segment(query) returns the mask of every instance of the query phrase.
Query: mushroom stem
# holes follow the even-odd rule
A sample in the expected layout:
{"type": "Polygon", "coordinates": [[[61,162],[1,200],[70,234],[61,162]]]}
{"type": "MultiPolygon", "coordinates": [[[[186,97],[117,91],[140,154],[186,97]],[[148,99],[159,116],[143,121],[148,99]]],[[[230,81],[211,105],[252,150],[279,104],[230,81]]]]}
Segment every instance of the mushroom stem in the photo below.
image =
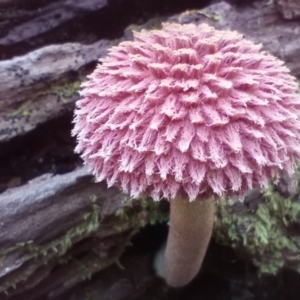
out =
{"type": "Polygon", "coordinates": [[[197,201],[190,202],[186,200],[175,198],[170,201],[171,206],[170,211],[170,226],[164,260],[164,277],[168,285],[175,287],[181,287],[187,284],[196,276],[200,269],[209,243],[211,237],[214,219],[214,201],[211,199],[203,201],[195,200],[197,201]]]}

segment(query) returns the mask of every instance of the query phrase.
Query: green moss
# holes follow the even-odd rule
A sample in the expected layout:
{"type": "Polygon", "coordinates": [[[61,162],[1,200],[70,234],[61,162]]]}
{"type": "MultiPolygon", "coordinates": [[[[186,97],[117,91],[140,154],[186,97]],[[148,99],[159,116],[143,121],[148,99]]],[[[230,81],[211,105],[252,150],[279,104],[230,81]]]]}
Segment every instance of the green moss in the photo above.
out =
{"type": "MultiPolygon", "coordinates": [[[[132,201],[128,197],[124,196],[123,201],[123,206],[116,212],[115,216],[110,223],[103,224],[100,226],[112,227],[121,232],[125,231],[129,229],[131,230],[127,238],[128,242],[121,246],[115,254],[114,256],[107,258],[99,259],[88,261],[76,261],[78,268],[77,273],[64,284],[66,287],[70,287],[83,280],[90,279],[93,274],[114,263],[123,268],[119,262],[119,258],[123,252],[126,246],[130,244],[130,238],[143,226],[150,223],[166,220],[168,216],[168,214],[160,212],[158,203],[148,199],[143,199],[132,201]]],[[[96,201],[94,197],[90,197],[91,201],[96,201]]]]}
{"type": "Polygon", "coordinates": [[[123,202],[123,207],[116,212],[116,215],[121,218],[129,220],[139,227],[145,226],[147,224],[154,224],[158,222],[162,222],[168,220],[169,214],[161,211],[160,206],[160,202],[156,202],[149,198],[139,198],[141,199],[131,201],[128,197],[124,197],[123,202]]]}
{"type": "Polygon", "coordinates": [[[238,252],[248,255],[261,273],[267,273],[276,274],[281,267],[286,266],[294,269],[300,271],[300,262],[297,261],[300,251],[300,236],[292,231],[292,227],[296,224],[300,224],[300,203],[298,197],[286,198],[279,194],[276,190],[274,185],[270,184],[269,188],[262,194],[262,202],[253,210],[242,208],[242,204],[231,201],[227,202],[223,201],[217,206],[217,210],[214,234],[218,242],[229,245],[238,250],[238,252]]]}
{"type": "Polygon", "coordinates": [[[123,205],[116,213],[117,219],[113,221],[113,226],[116,230],[120,231],[124,231],[129,227],[133,227],[139,229],[147,224],[153,224],[164,221],[168,219],[168,214],[162,212],[159,208],[159,202],[155,202],[150,199],[143,198],[136,200],[131,201],[128,197],[124,197],[123,201],[123,205]]]}
{"type": "MultiPolygon", "coordinates": [[[[31,259],[35,259],[40,260],[43,264],[47,264],[51,254],[55,253],[55,257],[59,257],[64,255],[73,245],[72,241],[77,237],[83,237],[88,236],[92,233],[97,231],[100,226],[100,216],[101,208],[98,204],[93,204],[93,210],[90,212],[83,215],[84,222],[77,226],[69,230],[62,236],[48,243],[41,245],[34,243],[34,241],[27,241],[19,243],[12,247],[8,248],[4,248],[0,249],[0,260],[3,265],[5,258],[7,254],[17,250],[22,249],[25,257],[27,260],[31,259]]],[[[29,277],[25,269],[22,273],[22,267],[21,269],[6,276],[6,280],[0,285],[0,290],[4,291],[22,281],[27,281],[25,280],[29,277]]]]}
{"type": "Polygon", "coordinates": [[[23,103],[22,102],[21,106],[12,112],[11,115],[16,117],[21,116],[28,116],[31,114],[30,109],[31,105],[41,97],[48,95],[54,94],[58,96],[60,101],[65,104],[70,102],[75,95],[77,94],[80,87],[81,82],[84,80],[84,76],[80,74],[76,80],[71,82],[65,79],[52,83],[48,86],[32,95],[32,97],[23,103]]]}
{"type": "Polygon", "coordinates": [[[71,97],[78,93],[81,83],[83,80],[83,78],[79,78],[79,79],[71,83],[60,84],[52,85],[51,88],[50,93],[56,92],[55,93],[60,97],[60,99],[63,103],[67,103],[70,101],[71,97]]]}
{"type": "MultiPolygon", "coordinates": [[[[125,246],[129,244],[130,237],[137,232],[140,228],[148,223],[152,224],[158,221],[162,221],[168,219],[168,214],[160,212],[159,207],[159,203],[148,199],[130,201],[128,197],[123,197],[123,206],[116,213],[115,217],[111,219],[109,223],[101,223],[100,216],[101,208],[97,203],[97,195],[90,195],[90,200],[92,203],[92,211],[83,214],[83,222],[77,226],[69,230],[62,236],[48,243],[41,245],[36,244],[34,241],[26,241],[19,243],[12,247],[0,250],[0,259],[3,263],[7,254],[17,250],[22,249],[26,259],[33,259],[38,260],[37,264],[48,264],[53,262],[53,253],[56,264],[66,264],[70,259],[78,265],[78,270],[74,276],[64,284],[70,286],[76,283],[89,278],[95,273],[113,263],[117,263],[120,256],[124,250],[125,246]],[[68,254],[68,250],[73,246],[73,239],[88,237],[99,230],[102,227],[112,227],[120,231],[130,230],[128,237],[128,242],[121,246],[117,253],[112,257],[100,259],[95,259],[91,261],[77,261],[68,254]]],[[[17,286],[20,282],[24,283],[29,277],[27,270],[21,268],[7,275],[4,282],[0,286],[0,291],[6,291],[17,286]]]]}

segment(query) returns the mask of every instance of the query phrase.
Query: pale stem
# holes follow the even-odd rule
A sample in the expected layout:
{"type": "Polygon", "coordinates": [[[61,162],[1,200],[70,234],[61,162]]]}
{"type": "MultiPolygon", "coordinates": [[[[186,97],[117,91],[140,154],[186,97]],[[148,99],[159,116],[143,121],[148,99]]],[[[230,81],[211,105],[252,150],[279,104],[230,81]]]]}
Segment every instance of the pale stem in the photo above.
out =
{"type": "Polygon", "coordinates": [[[192,202],[177,198],[170,200],[170,225],[164,261],[164,277],[168,285],[175,287],[180,287],[187,284],[196,276],[200,269],[211,237],[214,220],[214,201],[210,200],[201,201],[197,200],[192,202]]]}

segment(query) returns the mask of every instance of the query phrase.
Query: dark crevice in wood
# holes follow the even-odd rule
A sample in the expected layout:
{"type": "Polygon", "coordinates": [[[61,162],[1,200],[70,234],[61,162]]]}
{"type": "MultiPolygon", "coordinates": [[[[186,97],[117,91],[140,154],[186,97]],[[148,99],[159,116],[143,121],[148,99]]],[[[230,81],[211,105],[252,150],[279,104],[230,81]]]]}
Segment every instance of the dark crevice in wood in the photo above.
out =
{"type": "Polygon", "coordinates": [[[63,174],[71,171],[81,164],[81,159],[74,153],[75,143],[75,139],[71,135],[73,113],[70,112],[43,124],[27,134],[23,136],[18,136],[12,139],[10,142],[1,144],[0,151],[1,162],[0,175],[0,193],[8,188],[24,184],[34,178],[46,173],[59,174],[63,174]]]}

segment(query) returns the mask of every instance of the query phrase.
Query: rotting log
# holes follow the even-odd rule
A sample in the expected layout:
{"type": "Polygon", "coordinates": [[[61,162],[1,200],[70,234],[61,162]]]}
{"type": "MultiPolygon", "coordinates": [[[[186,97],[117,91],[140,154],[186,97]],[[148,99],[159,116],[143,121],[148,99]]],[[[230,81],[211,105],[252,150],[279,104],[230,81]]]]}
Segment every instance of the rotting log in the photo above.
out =
{"type": "MultiPolygon", "coordinates": [[[[0,104],[0,142],[25,133],[35,128],[40,124],[46,121],[73,109],[74,103],[78,98],[77,92],[80,84],[84,79],[90,65],[94,63],[106,53],[107,49],[120,40],[97,39],[93,36],[91,44],[79,42],[52,44],[33,50],[21,56],[0,61],[0,91],[1,95],[0,104]]],[[[300,25],[298,21],[287,22],[280,18],[274,4],[263,2],[257,2],[255,7],[235,8],[227,3],[221,2],[200,11],[191,11],[169,19],[181,23],[198,22],[206,22],[220,29],[228,29],[237,30],[256,43],[262,43],[265,49],[284,60],[295,76],[300,75],[300,63],[299,59],[300,47],[300,25]]],[[[37,31],[34,37],[31,30],[25,30],[29,23],[31,27],[39,27],[41,16],[37,15],[30,21],[22,23],[24,27],[18,25],[8,30],[8,24],[14,24],[10,19],[16,22],[19,20],[16,16],[12,17],[2,25],[4,34],[0,38],[0,47],[2,44],[2,53],[12,50],[22,39],[23,43],[33,38],[38,39],[43,32],[37,31]]],[[[64,24],[63,17],[67,18],[62,12],[60,20],[56,25],[59,29],[64,24]]],[[[157,26],[163,19],[158,19],[145,27],[157,26]]],[[[123,40],[131,37],[130,30],[123,32],[123,40]]],[[[46,14],[42,18],[50,18],[46,24],[50,23],[54,16],[46,14]]],[[[91,11],[98,7],[94,8],[95,1],[89,1],[91,5],[91,11]]],[[[72,18],[79,15],[74,13],[77,9],[73,8],[72,18]]],[[[88,10],[84,6],[83,10],[86,16],[88,10]]],[[[45,11],[52,9],[54,4],[52,4],[45,11]]],[[[134,30],[145,26],[134,26],[134,30]]],[[[46,27],[42,30],[54,29],[46,27]]],[[[75,6],[76,1],[71,1],[75,6]]],[[[47,43],[51,41],[50,37],[47,43]]],[[[70,19],[74,21],[78,19],[70,19]]]]}
{"type": "Polygon", "coordinates": [[[79,20],[86,21],[93,12],[101,12],[109,6],[106,0],[91,0],[80,3],[76,1],[50,1],[37,2],[27,0],[23,1],[0,1],[0,91],[0,142],[6,141],[14,137],[25,133],[35,128],[40,124],[72,110],[78,97],[77,91],[80,83],[86,75],[86,66],[97,61],[115,41],[102,38],[98,40],[87,35],[79,36],[81,31],[76,28],[76,24],[80,25],[79,20]]]}
{"type": "Polygon", "coordinates": [[[0,103],[0,142],[25,133],[52,118],[61,115],[65,112],[73,109],[74,103],[78,98],[78,91],[80,82],[84,80],[84,72],[83,68],[90,63],[95,61],[106,53],[107,47],[114,43],[104,40],[102,40],[91,45],[83,45],[76,43],[71,43],[47,46],[29,53],[25,55],[8,60],[0,61],[0,92],[1,96],[0,103]],[[69,75],[75,72],[76,76],[69,75]]]}
{"type": "MultiPolygon", "coordinates": [[[[134,203],[132,207],[123,205],[124,196],[115,189],[106,190],[105,184],[95,184],[92,177],[83,168],[61,175],[46,174],[0,195],[0,254],[1,258],[0,275],[0,299],[33,299],[50,297],[64,299],[64,293],[80,282],[117,261],[133,233],[147,222],[159,220],[163,217],[151,202],[134,203]]],[[[98,59],[106,53],[107,48],[122,39],[131,39],[130,30],[158,26],[163,18],[156,19],[142,26],[131,25],[119,38],[115,35],[109,40],[92,33],[86,37],[78,35],[74,38],[67,35],[75,29],[66,30],[66,36],[62,35],[66,24],[77,21],[81,27],[80,17],[89,18],[89,13],[102,10],[100,6],[106,7],[106,1],[84,1],[85,8],[78,7],[78,1],[51,1],[39,11],[34,9],[15,12],[8,1],[0,1],[0,58],[0,94],[0,141],[10,144],[12,139],[40,127],[42,123],[71,111],[78,96],[77,91],[80,83],[98,59]],[[47,26],[40,29],[41,20],[46,20],[47,26]],[[56,11],[61,11],[61,17],[56,20],[56,11]]],[[[215,236],[217,240],[235,247],[240,254],[252,261],[264,272],[272,273],[285,266],[299,271],[297,254],[298,248],[297,232],[299,227],[298,210],[298,190],[284,189],[284,184],[280,186],[271,185],[269,190],[264,193],[254,191],[247,195],[245,203],[230,203],[226,206],[220,205],[216,218],[215,236]],[[269,239],[274,242],[276,235],[282,237],[278,245],[265,243],[266,234],[272,234],[269,239]],[[271,220],[268,215],[275,212],[275,218],[271,220]],[[245,226],[251,222],[253,227],[245,226]],[[258,231],[253,224],[258,224],[258,231]]],[[[298,21],[284,22],[271,2],[259,2],[250,7],[237,8],[221,2],[200,11],[189,11],[168,20],[184,23],[195,22],[206,22],[220,29],[238,30],[256,43],[262,43],[264,48],[285,61],[294,75],[300,76],[300,26],[298,21]]],[[[108,299],[111,295],[110,290],[105,294],[108,299]]],[[[108,285],[114,288],[112,278],[108,285]]],[[[121,293],[115,299],[123,299],[121,293]]]]}
{"type": "Polygon", "coordinates": [[[158,206],[149,201],[148,203],[134,202],[129,206],[125,196],[116,189],[107,189],[103,183],[94,183],[93,178],[83,167],[68,174],[54,176],[47,174],[33,180],[26,185],[8,190],[0,195],[0,257],[1,261],[0,274],[0,299],[6,299],[5,293],[9,295],[18,294],[31,288],[40,285],[35,296],[49,293],[59,295],[79,282],[91,277],[95,273],[117,261],[131,237],[139,228],[152,220],[152,222],[159,220],[158,206]]]}

